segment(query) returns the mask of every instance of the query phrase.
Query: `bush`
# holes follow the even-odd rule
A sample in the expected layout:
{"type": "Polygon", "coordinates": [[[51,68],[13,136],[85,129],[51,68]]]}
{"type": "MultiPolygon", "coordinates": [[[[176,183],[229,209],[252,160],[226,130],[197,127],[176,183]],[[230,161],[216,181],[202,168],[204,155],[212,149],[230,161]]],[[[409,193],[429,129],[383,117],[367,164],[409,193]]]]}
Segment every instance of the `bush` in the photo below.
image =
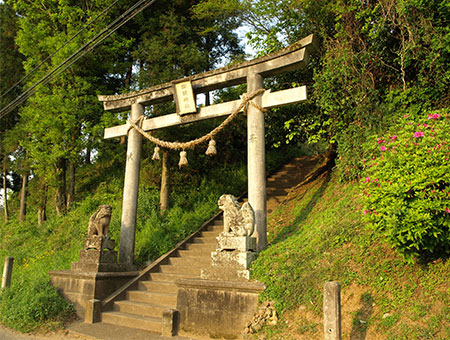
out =
{"type": "Polygon", "coordinates": [[[389,130],[387,135],[371,141],[366,147],[372,151],[372,157],[369,161],[362,160],[365,169],[362,185],[365,202],[364,214],[375,230],[385,236],[390,243],[411,263],[417,257],[425,260],[450,255],[450,175],[449,146],[450,116],[447,110],[430,111],[426,114],[411,120],[408,115],[404,115],[400,122],[389,130]]]}
{"type": "Polygon", "coordinates": [[[24,280],[14,284],[0,293],[0,319],[1,323],[9,327],[14,328],[23,332],[28,332],[40,327],[44,324],[58,323],[58,320],[62,320],[67,316],[74,312],[73,307],[60,297],[55,288],[51,286],[47,278],[41,277],[36,281],[24,280]]]}

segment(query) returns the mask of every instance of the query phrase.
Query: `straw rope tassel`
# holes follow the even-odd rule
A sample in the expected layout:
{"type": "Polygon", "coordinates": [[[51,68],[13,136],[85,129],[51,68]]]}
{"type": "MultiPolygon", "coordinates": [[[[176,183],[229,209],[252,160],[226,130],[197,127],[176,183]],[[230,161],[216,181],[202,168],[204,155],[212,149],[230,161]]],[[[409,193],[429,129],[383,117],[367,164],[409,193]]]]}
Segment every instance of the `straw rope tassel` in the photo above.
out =
{"type": "Polygon", "coordinates": [[[184,150],[180,152],[180,160],[178,164],[180,169],[183,167],[188,165],[187,155],[186,150],[185,152],[184,150]]]}
{"type": "Polygon", "coordinates": [[[199,138],[186,142],[178,143],[180,142],[167,142],[154,137],[142,129],[142,124],[145,116],[141,116],[137,121],[132,121],[130,118],[127,122],[128,126],[127,134],[133,128],[150,141],[162,147],[173,150],[183,150],[180,154],[180,160],[179,167],[184,166],[188,164],[184,149],[190,149],[210,139],[207,155],[216,155],[215,146],[215,142],[212,138],[223,129],[238,115],[242,109],[245,116],[247,112],[248,105],[252,105],[264,112],[266,110],[250,101],[255,97],[265,92],[265,89],[259,89],[249,94],[245,94],[242,96],[242,100],[238,108],[225,119],[222,123],[207,134],[199,138]]]}
{"type": "Polygon", "coordinates": [[[211,139],[209,142],[208,147],[205,153],[208,156],[215,156],[217,154],[216,147],[216,143],[214,139],[211,139]]]}
{"type": "Polygon", "coordinates": [[[159,155],[160,148],[159,146],[155,146],[154,151],[152,158],[152,160],[158,160],[159,162],[160,158],[160,153],[159,155]]]}

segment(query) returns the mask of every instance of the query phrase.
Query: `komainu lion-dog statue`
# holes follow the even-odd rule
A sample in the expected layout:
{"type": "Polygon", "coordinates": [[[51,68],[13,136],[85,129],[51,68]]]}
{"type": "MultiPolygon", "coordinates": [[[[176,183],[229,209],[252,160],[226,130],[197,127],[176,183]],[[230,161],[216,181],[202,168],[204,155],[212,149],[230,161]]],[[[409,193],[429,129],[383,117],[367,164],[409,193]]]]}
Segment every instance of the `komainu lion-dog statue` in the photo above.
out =
{"type": "Polygon", "coordinates": [[[108,237],[108,231],[111,219],[112,211],[112,207],[109,205],[101,205],[94,214],[90,217],[89,222],[88,233],[88,237],[95,235],[99,237],[108,237]]]}
{"type": "Polygon", "coordinates": [[[253,209],[248,202],[242,204],[242,208],[236,198],[232,195],[226,194],[220,197],[218,202],[219,208],[223,210],[224,220],[224,227],[223,234],[227,235],[244,236],[250,236],[253,234],[255,226],[255,215],[253,209]]]}

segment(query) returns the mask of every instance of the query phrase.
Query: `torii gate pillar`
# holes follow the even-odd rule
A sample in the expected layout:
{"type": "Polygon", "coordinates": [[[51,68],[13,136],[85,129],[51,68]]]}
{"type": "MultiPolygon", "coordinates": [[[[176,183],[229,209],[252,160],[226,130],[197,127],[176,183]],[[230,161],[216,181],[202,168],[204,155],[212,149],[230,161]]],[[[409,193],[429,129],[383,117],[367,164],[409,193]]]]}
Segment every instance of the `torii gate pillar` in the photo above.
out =
{"type": "MultiPolygon", "coordinates": [[[[134,128],[129,131],[128,137],[124,187],[121,226],[121,232],[119,254],[119,263],[132,267],[134,259],[135,237],[136,221],[140,168],[140,162],[142,146],[142,136],[134,128]]],[[[144,107],[142,104],[136,103],[131,105],[131,110],[130,119],[135,122],[143,115],[144,107]]]]}
{"type": "MultiPolygon", "coordinates": [[[[247,137],[248,159],[247,163],[248,173],[248,200],[255,212],[255,222],[256,228],[254,234],[257,240],[257,245],[258,251],[262,250],[267,246],[266,217],[266,184],[265,161],[265,141],[264,118],[264,113],[257,107],[262,107],[262,94],[253,99],[255,106],[249,105],[247,113],[247,137]]],[[[247,76],[247,92],[250,93],[263,88],[263,77],[257,73],[249,73],[247,76]]]]}
{"type": "MultiPolygon", "coordinates": [[[[307,100],[306,85],[289,89],[273,92],[269,90],[251,100],[255,104],[248,107],[247,127],[248,153],[248,193],[249,201],[255,212],[256,231],[254,235],[257,239],[257,247],[259,251],[267,247],[266,222],[266,193],[264,115],[261,108],[268,109],[307,100]]],[[[317,42],[313,34],[284,49],[268,55],[233,65],[195,75],[189,78],[195,94],[202,93],[241,84],[247,82],[248,94],[263,88],[263,78],[298,69],[305,67],[308,61],[310,52],[316,49],[317,42]]],[[[139,176],[140,155],[142,144],[141,137],[137,131],[133,129],[129,131],[124,191],[119,262],[132,268],[134,255],[135,232],[139,176]]],[[[142,90],[125,94],[115,95],[99,96],[99,100],[104,103],[104,108],[113,112],[122,112],[131,108],[131,120],[135,121],[143,114],[144,106],[172,100],[174,95],[173,82],[168,82],[142,90]]],[[[241,99],[229,102],[200,107],[197,114],[180,115],[176,113],[144,119],[142,123],[142,130],[148,131],[229,115],[241,106],[241,99]]],[[[110,138],[125,136],[130,126],[126,124],[105,129],[104,138],[110,138]]]]}

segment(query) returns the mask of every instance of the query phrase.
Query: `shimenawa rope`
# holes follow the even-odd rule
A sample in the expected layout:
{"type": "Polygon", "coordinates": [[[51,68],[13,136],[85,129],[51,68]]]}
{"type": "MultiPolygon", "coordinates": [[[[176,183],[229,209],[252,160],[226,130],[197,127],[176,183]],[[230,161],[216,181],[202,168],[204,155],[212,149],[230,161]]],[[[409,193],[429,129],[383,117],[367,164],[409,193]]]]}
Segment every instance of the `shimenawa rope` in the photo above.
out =
{"type": "MultiPolygon", "coordinates": [[[[144,116],[139,117],[134,123],[130,118],[127,122],[130,126],[127,132],[128,135],[129,130],[133,128],[143,136],[155,144],[168,149],[177,150],[182,150],[180,163],[180,167],[188,164],[187,163],[185,149],[190,149],[208,140],[210,140],[209,146],[207,152],[208,155],[215,155],[215,141],[213,140],[214,136],[218,133],[236,117],[241,110],[247,115],[248,105],[249,104],[264,112],[266,110],[251,101],[254,98],[265,91],[264,89],[260,89],[249,94],[245,94],[242,96],[242,100],[238,108],[225,119],[222,123],[207,134],[199,138],[186,142],[172,142],[164,141],[152,136],[151,134],[143,130],[142,127],[144,116]]],[[[155,155],[159,150],[155,149],[154,159],[158,159],[159,157],[155,155]]]]}

